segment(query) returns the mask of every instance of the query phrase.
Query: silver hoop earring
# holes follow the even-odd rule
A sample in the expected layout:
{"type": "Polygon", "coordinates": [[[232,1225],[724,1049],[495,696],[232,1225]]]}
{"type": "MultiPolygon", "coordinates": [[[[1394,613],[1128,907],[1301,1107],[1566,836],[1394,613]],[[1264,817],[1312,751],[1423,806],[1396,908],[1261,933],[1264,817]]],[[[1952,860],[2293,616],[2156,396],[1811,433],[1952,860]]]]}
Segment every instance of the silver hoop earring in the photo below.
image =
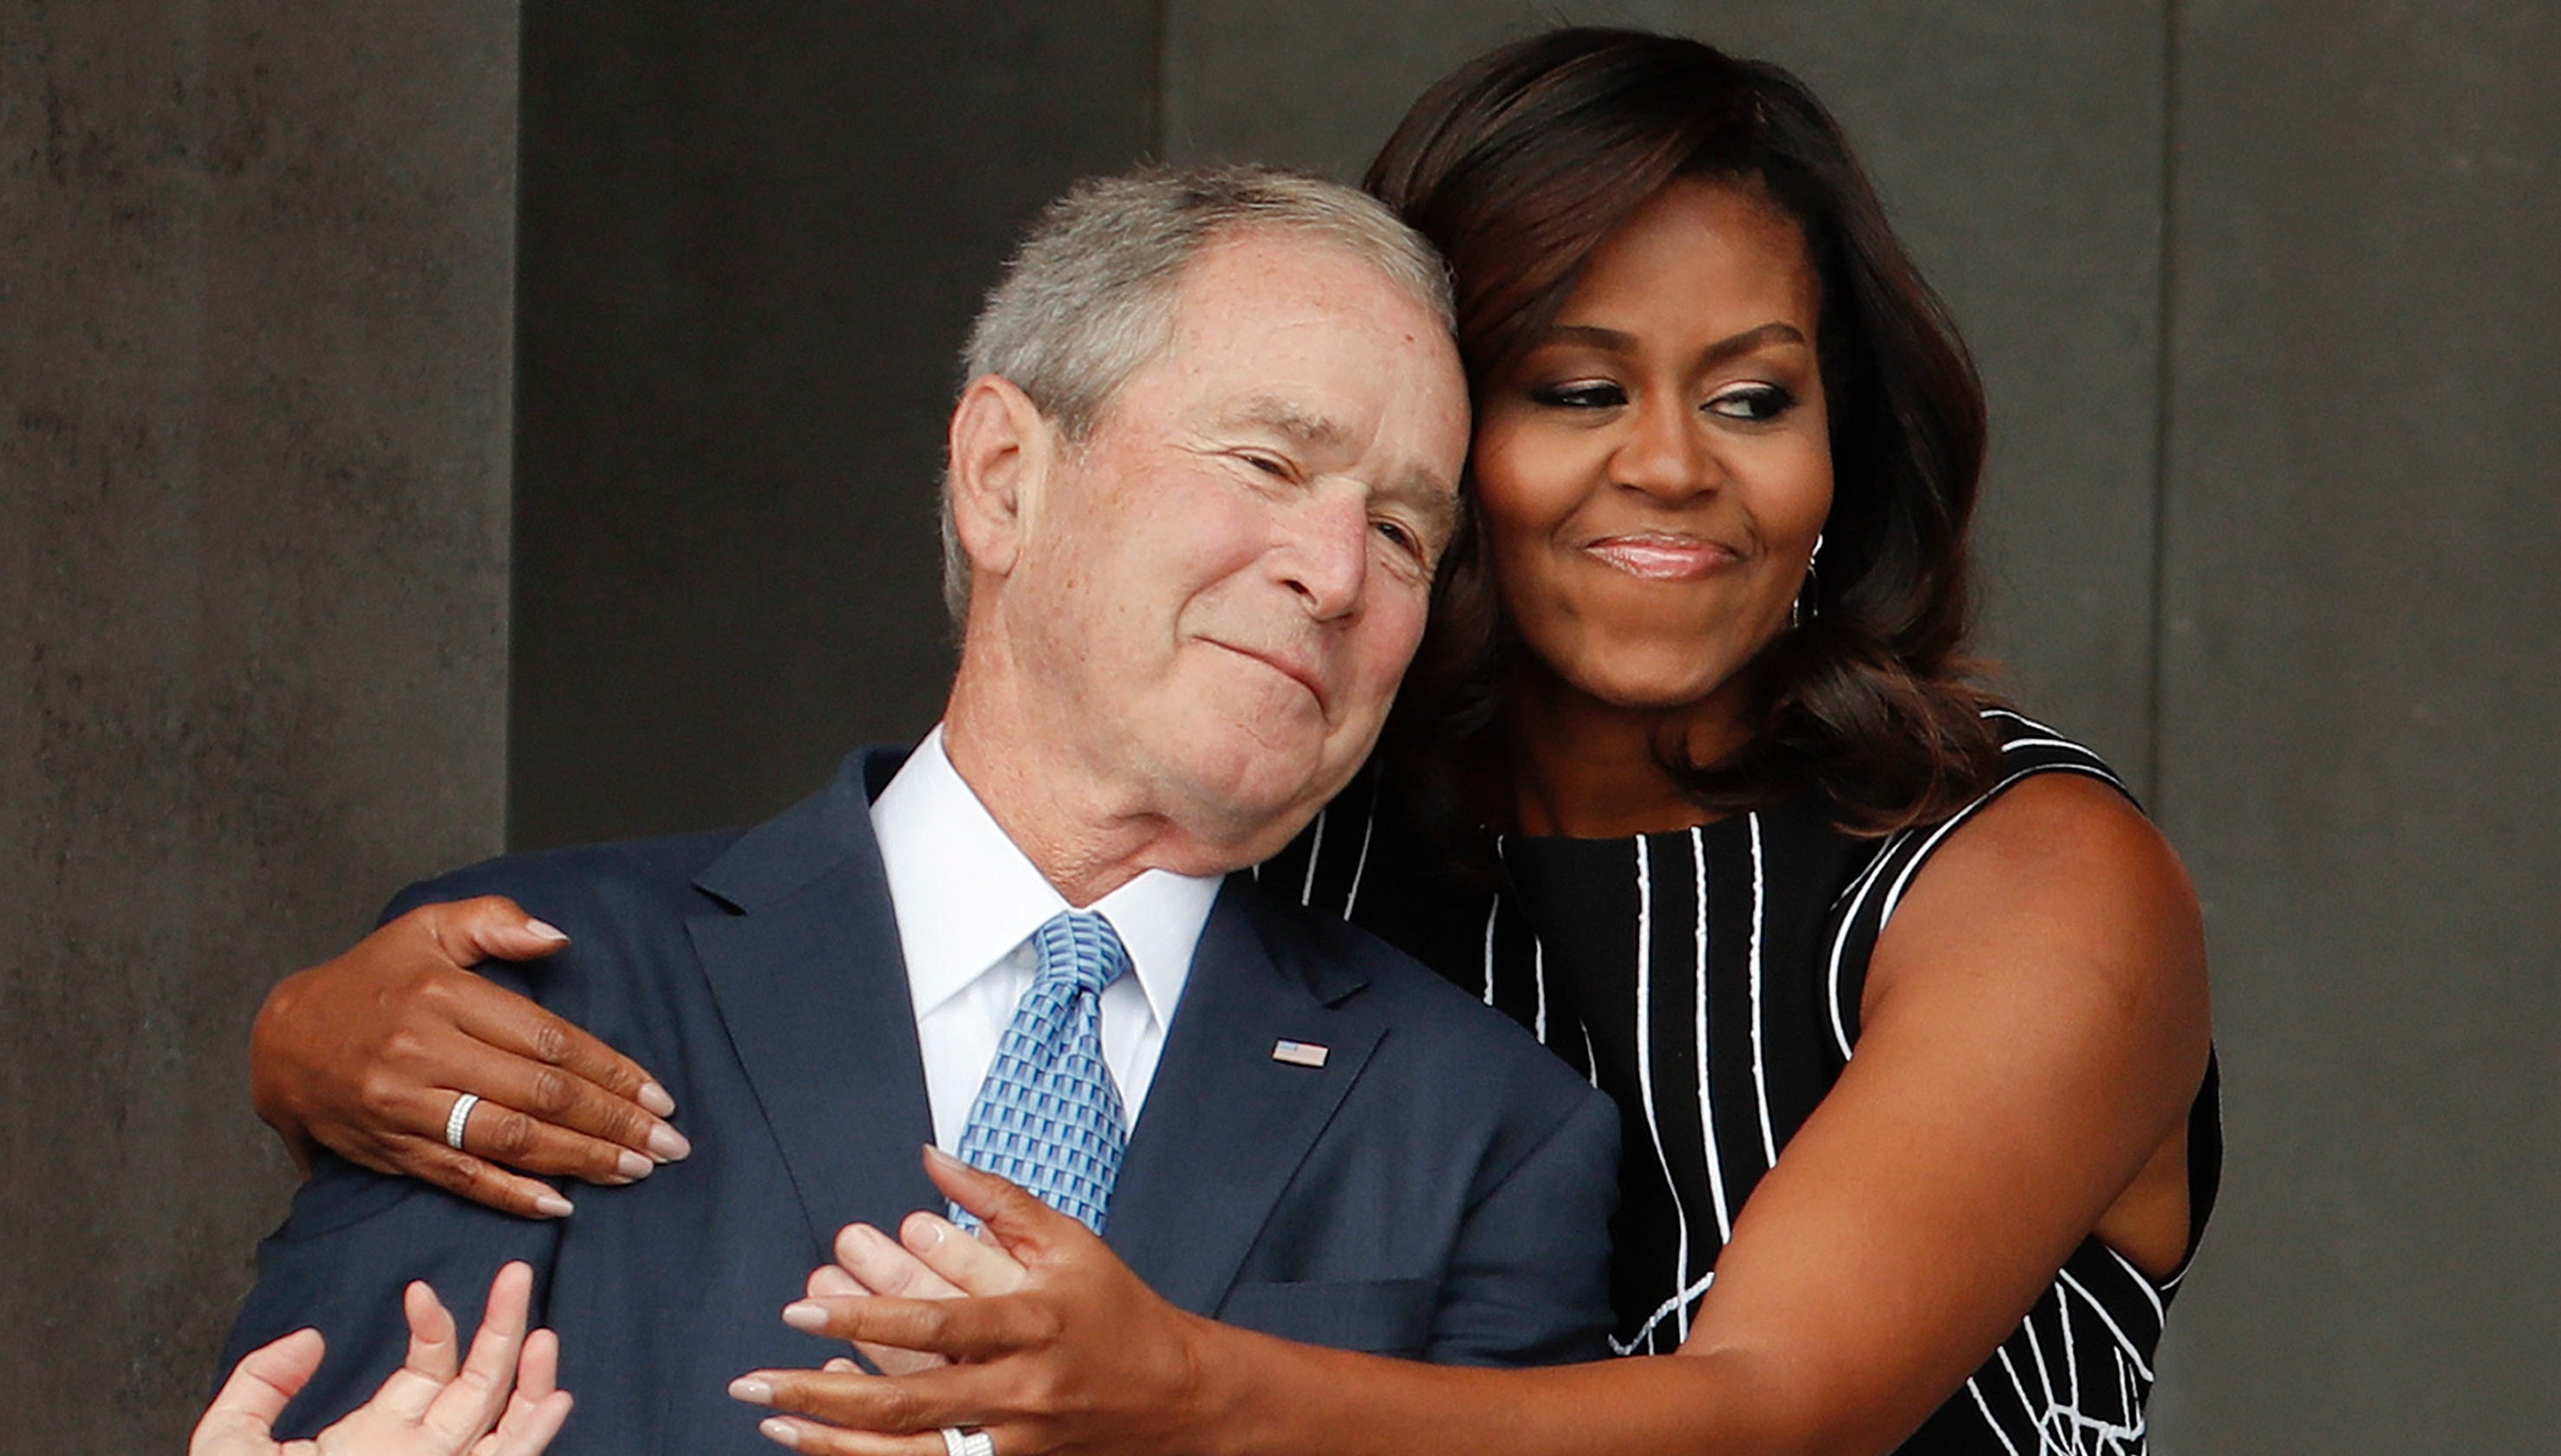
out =
{"type": "Polygon", "coordinates": [[[1823,535],[1819,533],[1810,553],[1799,590],[1791,607],[1791,628],[1800,627],[1818,614],[1818,602],[1816,596],[1816,565],[1823,542],[1823,535]]]}

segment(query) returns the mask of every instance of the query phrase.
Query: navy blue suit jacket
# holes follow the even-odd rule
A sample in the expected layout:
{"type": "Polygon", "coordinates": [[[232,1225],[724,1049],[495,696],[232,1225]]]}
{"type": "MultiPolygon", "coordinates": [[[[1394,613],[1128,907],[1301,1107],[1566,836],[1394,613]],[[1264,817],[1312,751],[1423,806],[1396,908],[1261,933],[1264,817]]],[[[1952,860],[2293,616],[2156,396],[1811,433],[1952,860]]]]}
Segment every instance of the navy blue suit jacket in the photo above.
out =
{"type": "MultiPolygon", "coordinates": [[[[401,1285],[425,1277],[471,1329],[495,1268],[519,1257],[536,1268],[536,1317],[561,1333],[564,1383],[580,1401],[556,1452],[771,1452],[725,1384],[755,1367],[815,1367],[844,1348],[791,1330],[777,1318],[847,1220],[893,1228],[909,1211],[942,1207],[919,1160],[933,1131],[902,954],[867,805],[902,755],[856,754],[827,789],[753,830],[502,858],[403,892],[392,912],[428,900],[504,892],[574,936],[573,948],[531,972],[487,968],[633,1054],[669,1086],[697,1151],[628,1188],[575,1190],[576,1214],[550,1223],[502,1216],[423,1185],[324,1159],[258,1254],[258,1276],[224,1360],[308,1323],[328,1336],[329,1359],[278,1429],[305,1435],[365,1399],[402,1357],[401,1285]]],[[[1273,900],[1236,876],[1215,902],[1111,1202],[1108,1241],[1151,1287],[1178,1306],[1294,1339],[1444,1362],[1541,1363],[1601,1356],[1610,1326],[1607,1224],[1617,1202],[1615,1106],[1508,1021],[1366,933],[1273,900]],[[1285,1038],[1330,1049],[1320,1069],[1275,1061],[1273,1044],[1285,1038]]]]}

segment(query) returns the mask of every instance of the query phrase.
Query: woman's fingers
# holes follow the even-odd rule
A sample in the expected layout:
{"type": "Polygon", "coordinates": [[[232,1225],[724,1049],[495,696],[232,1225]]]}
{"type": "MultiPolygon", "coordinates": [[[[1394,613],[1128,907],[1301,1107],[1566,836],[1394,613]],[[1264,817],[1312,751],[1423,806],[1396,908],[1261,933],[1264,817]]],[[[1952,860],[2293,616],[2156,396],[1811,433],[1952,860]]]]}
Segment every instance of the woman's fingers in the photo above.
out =
{"type": "Polygon", "coordinates": [[[1012,1254],[990,1242],[970,1235],[948,1220],[928,1211],[910,1214],[901,1225],[901,1245],[933,1273],[959,1291],[972,1295],[995,1295],[1016,1292],[1029,1278],[1028,1270],[1012,1254]]]}
{"type": "Polygon", "coordinates": [[[645,1069],[579,1028],[466,969],[493,957],[528,959],[561,950],[567,938],[500,896],[421,907],[389,922],[341,956],[288,978],[271,992],[254,1030],[253,1086],[258,1110],[302,1154],[316,1141],[367,1167],[415,1176],[514,1213],[562,1213],[561,1200],[530,1183],[476,1165],[503,1162],[529,1173],[577,1176],[598,1183],[625,1183],[689,1152],[685,1139],[664,1121],[673,1101],[645,1069]],[[470,1117],[463,1157],[446,1144],[447,1120],[458,1094],[467,1090],[488,1101],[470,1117]]]}
{"type": "MultiPolygon", "coordinates": [[[[816,1456],[946,1456],[948,1448],[939,1432],[916,1435],[888,1435],[865,1431],[847,1430],[799,1417],[776,1415],[760,1422],[759,1432],[782,1447],[816,1456]]],[[[990,1429],[991,1438],[1001,1439],[997,1431],[990,1429]]],[[[999,1444],[999,1452],[1014,1449],[999,1444]]]]}
{"type": "MultiPolygon", "coordinates": [[[[463,1128],[463,1146],[468,1151],[529,1174],[576,1176],[590,1183],[612,1186],[638,1181],[660,1165],[691,1155],[690,1143],[671,1127],[650,1117],[647,1128],[632,1134],[648,1146],[641,1150],[593,1134],[569,1123],[593,1126],[637,1114],[629,1103],[618,1103],[619,1110],[600,1107],[605,1095],[554,1068],[474,1043],[468,1051],[460,1049],[436,1074],[448,1079],[428,1093],[428,1106],[439,1095],[449,1115],[454,1098],[466,1090],[478,1095],[463,1128]]],[[[437,1122],[437,1135],[449,1130],[447,1122],[437,1122]]]]}
{"type": "Polygon", "coordinates": [[[662,1086],[637,1063],[578,1026],[534,1004],[491,986],[497,997],[456,1001],[456,1025],[465,1033],[519,1057],[535,1072],[532,1081],[505,1089],[515,1094],[508,1099],[551,1122],[664,1161],[674,1161],[686,1152],[682,1137],[660,1119],[675,1112],[673,1100],[662,1086]]]}
{"type": "Polygon", "coordinates": [[[912,1375],[886,1376],[854,1372],[812,1371],[759,1371],[732,1382],[731,1395],[747,1403],[766,1406],[784,1416],[805,1416],[835,1427],[885,1436],[933,1432],[947,1424],[973,1425],[1001,1410],[1002,1376],[968,1366],[946,1366],[912,1375]]]}
{"type": "Polygon", "coordinates": [[[1006,1250],[1027,1266],[1082,1243],[1100,1243],[1094,1234],[1077,1220],[1055,1211],[1013,1183],[970,1166],[929,1144],[924,1151],[927,1172],[938,1188],[963,1209],[978,1217],[1006,1250]]]}
{"type": "Polygon", "coordinates": [[[189,1445],[189,1456],[260,1456],[275,1449],[270,1426],[315,1373],[324,1353],[323,1339],[316,1329],[303,1329],[261,1347],[242,1359],[196,1426],[189,1445]]]}
{"type": "Polygon", "coordinates": [[[1031,1296],[1019,1295],[969,1299],[915,1299],[867,1295],[804,1298],[785,1308],[784,1321],[803,1331],[858,1344],[878,1344],[943,1356],[960,1362],[981,1362],[1029,1348],[1056,1336],[1057,1321],[1031,1296]]]}

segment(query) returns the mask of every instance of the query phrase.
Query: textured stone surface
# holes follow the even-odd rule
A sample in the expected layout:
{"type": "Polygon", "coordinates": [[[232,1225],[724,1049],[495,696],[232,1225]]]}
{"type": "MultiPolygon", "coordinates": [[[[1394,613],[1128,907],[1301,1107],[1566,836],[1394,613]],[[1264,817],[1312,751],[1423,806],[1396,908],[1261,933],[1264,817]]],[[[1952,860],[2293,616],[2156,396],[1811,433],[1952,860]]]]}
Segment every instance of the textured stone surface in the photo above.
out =
{"type": "Polygon", "coordinates": [[[2548,6],[2194,2],[2180,7],[2162,810],[2206,896],[2234,1142],[2229,1202],[2183,1315],[2194,1337],[2169,1364],[2161,1423],[2188,1451],[2470,1452],[2550,1450],[2561,1415],[2561,1245],[2551,1228],[2561,1198],[2560,977],[2561,795],[2552,788],[2561,718],[2561,281],[2552,264],[2561,224],[2561,15],[2548,6]]]}
{"type": "Polygon", "coordinates": [[[515,6],[27,0],[0,12],[0,1395],[12,1451],[175,1451],[205,1392],[217,1340],[247,1282],[253,1241],[280,1212],[287,1167],[246,1107],[242,1037],[254,1002],[276,972],[344,941],[404,879],[496,848],[501,828],[515,6]]]}
{"type": "Polygon", "coordinates": [[[918,735],[939,716],[951,666],[939,604],[935,496],[962,332],[1017,231],[1074,177],[1127,167],[1154,135],[1155,4],[946,5],[922,1],[729,8],[672,0],[603,6],[535,0],[526,6],[512,838],[528,846],[749,821],[813,790],[856,742],[918,735]]]}
{"type": "Polygon", "coordinates": [[[2042,717],[2090,740],[2141,784],[2149,772],[2163,26],[2161,0],[2117,0],[2061,7],[2021,0],[1952,7],[1881,6],[1838,0],[1781,5],[1718,3],[1529,3],[1511,0],[1173,0],[1166,13],[1165,128],[1170,157],[1244,156],[1298,163],[1354,178],[1419,90],[1461,59],[1558,19],[1673,30],[1791,67],[1841,115],[1924,271],[1948,298],[1978,357],[1992,407],[1993,441],[1983,517],[1985,646],[2012,669],[2006,686],[2042,717]]]}

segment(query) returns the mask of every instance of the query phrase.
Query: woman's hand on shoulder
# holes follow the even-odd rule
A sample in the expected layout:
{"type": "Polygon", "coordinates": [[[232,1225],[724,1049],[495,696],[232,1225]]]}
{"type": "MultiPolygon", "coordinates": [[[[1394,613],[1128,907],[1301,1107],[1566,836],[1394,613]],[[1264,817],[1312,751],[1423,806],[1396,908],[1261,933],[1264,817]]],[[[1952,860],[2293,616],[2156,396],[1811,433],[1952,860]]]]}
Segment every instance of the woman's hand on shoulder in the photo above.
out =
{"type": "Polygon", "coordinates": [[[598,1185],[628,1183],[691,1149],[666,1121],[674,1102],[645,1069],[571,1023],[470,971],[483,960],[536,960],[565,948],[567,937],[501,896],[420,906],[384,924],[342,955],[286,978],[269,993],[252,1032],[252,1087],[256,1108],[303,1163],[316,1144],[376,1171],[414,1177],[501,1211],[534,1217],[567,1214],[571,1205],[550,1185],[519,1173],[574,1176],[598,1185]],[[464,1111],[462,1149],[447,1145],[448,1123],[465,1092],[479,1099],[464,1111]]]}
{"type": "Polygon", "coordinates": [[[2167,1209],[2127,1252],[2159,1273],[2184,1247],[2184,1122],[2210,1053],[2201,914],[2183,870],[2157,830],[2109,785],[2056,772],[2020,782],[1957,828],[1913,879],[1874,948],[1854,1057],[1744,1207],[1692,1333],[1693,1349],[1743,1352],[1782,1381],[1807,1430],[1870,1424],[1889,1442],[1920,1419],[1980,1363],[2139,1181],[2170,1179],[2167,1209]]]}

